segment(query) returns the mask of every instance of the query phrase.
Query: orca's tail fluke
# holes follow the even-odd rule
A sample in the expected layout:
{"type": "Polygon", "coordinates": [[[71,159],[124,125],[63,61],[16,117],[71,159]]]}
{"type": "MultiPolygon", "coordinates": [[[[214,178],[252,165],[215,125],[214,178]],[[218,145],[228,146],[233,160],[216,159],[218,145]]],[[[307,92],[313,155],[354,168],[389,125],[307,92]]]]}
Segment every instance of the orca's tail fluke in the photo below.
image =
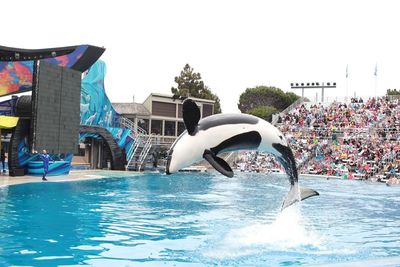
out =
{"type": "Polygon", "coordinates": [[[295,185],[292,185],[288,194],[283,202],[281,210],[282,210],[299,201],[299,200],[303,200],[313,196],[318,196],[319,194],[318,192],[312,189],[304,187],[299,187],[297,182],[295,185]]]}

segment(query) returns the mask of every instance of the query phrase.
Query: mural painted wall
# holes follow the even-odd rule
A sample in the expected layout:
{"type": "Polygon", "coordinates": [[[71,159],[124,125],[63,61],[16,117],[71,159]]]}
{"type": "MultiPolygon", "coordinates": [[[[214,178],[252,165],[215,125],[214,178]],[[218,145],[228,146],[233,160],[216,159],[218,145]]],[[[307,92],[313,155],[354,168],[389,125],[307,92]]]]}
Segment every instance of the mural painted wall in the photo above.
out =
{"type": "MultiPolygon", "coordinates": [[[[21,168],[27,169],[29,175],[40,176],[43,174],[43,162],[40,158],[38,154],[31,154],[29,150],[28,141],[28,136],[26,136],[21,142],[18,146],[18,154],[19,164],[21,168]]],[[[71,167],[71,163],[73,156],[72,154],[51,154],[50,156],[52,160],[50,161],[48,176],[54,176],[68,174],[71,167]]]]}
{"type": "Polygon", "coordinates": [[[81,57],[84,53],[88,47],[88,45],[79,45],[73,52],[66,55],[43,59],[43,61],[60,66],[69,68],[73,66],[81,57]]]}
{"type": "Polygon", "coordinates": [[[18,62],[0,62],[0,96],[10,94],[17,92],[22,92],[27,91],[32,89],[33,75],[33,69],[34,61],[20,61],[18,62]]]}
{"type": "MultiPolygon", "coordinates": [[[[120,116],[113,107],[105,92],[104,81],[106,73],[106,66],[105,62],[99,60],[94,64],[92,65],[87,74],[82,80],[81,102],[80,112],[81,110],[81,125],[100,126],[106,128],[114,137],[121,149],[131,152],[134,141],[132,138],[132,130],[125,128],[120,128],[119,121],[120,116]]],[[[129,153],[126,158],[129,158],[129,153]]]]}
{"type": "Polygon", "coordinates": [[[129,129],[125,128],[117,128],[107,127],[106,129],[111,133],[118,144],[119,147],[125,151],[126,155],[126,159],[129,159],[133,152],[134,138],[133,140],[131,133],[133,132],[129,129]]]}
{"type": "Polygon", "coordinates": [[[14,98],[0,102],[0,115],[8,116],[12,116],[15,115],[15,104],[17,100],[17,98],[14,98]]]}
{"type": "Polygon", "coordinates": [[[105,93],[104,80],[106,72],[106,66],[104,62],[99,60],[94,64],[93,64],[86,75],[82,80],[81,101],[81,125],[87,125],[107,127],[118,126],[119,114],[114,109],[105,93]]]}
{"type": "MultiPolygon", "coordinates": [[[[104,62],[99,60],[89,69],[89,71],[82,81],[80,113],[81,119],[81,125],[100,126],[106,128],[112,135],[120,148],[127,152],[127,159],[133,151],[134,141],[132,131],[126,128],[120,128],[119,121],[120,116],[114,109],[105,92],[104,83],[104,79],[106,72],[106,66],[104,62]]],[[[28,134],[21,142],[18,147],[18,155],[20,167],[27,169],[30,175],[42,175],[43,171],[43,165],[37,154],[31,154],[29,150],[28,141],[28,134]]],[[[68,174],[71,168],[72,154],[50,154],[54,162],[50,162],[48,175],[57,175],[68,174]]],[[[100,138],[100,136],[92,133],[80,133],[80,142],[88,137],[95,138],[100,138]]],[[[63,65],[67,61],[63,61],[63,65]]]]}

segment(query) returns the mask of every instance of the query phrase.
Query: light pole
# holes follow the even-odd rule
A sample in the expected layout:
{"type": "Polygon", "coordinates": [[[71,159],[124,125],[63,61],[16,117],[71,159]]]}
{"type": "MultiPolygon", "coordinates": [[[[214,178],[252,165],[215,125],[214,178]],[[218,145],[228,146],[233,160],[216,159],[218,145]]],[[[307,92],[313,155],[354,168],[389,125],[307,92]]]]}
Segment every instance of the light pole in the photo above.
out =
{"type": "Polygon", "coordinates": [[[331,83],[329,82],[325,83],[327,84],[317,82],[314,82],[310,83],[291,83],[291,89],[301,89],[302,91],[302,96],[304,99],[304,89],[321,89],[321,102],[324,102],[324,94],[325,88],[336,88],[336,82],[331,83]]]}

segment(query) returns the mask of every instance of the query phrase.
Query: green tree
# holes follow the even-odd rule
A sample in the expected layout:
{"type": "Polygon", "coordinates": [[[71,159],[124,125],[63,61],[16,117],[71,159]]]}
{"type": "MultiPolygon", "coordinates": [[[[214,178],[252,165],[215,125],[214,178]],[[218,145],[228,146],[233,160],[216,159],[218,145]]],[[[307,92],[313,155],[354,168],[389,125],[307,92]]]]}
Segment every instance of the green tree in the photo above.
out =
{"type": "Polygon", "coordinates": [[[267,106],[260,106],[252,109],[248,112],[250,114],[271,122],[272,120],[272,115],[276,113],[278,113],[278,111],[275,107],[267,106]]]}
{"type": "Polygon", "coordinates": [[[273,107],[279,112],[283,110],[294,102],[300,97],[295,94],[290,92],[286,93],[280,89],[275,87],[259,86],[253,88],[247,88],[245,92],[241,94],[238,105],[239,110],[244,113],[249,113],[253,109],[259,107],[266,106],[273,107]]]}
{"type": "Polygon", "coordinates": [[[214,113],[221,113],[220,100],[216,94],[212,93],[211,89],[207,86],[205,86],[203,81],[202,81],[200,73],[196,73],[193,68],[191,68],[189,64],[186,64],[180,74],[180,76],[176,76],[174,80],[177,84],[177,86],[171,88],[171,92],[176,96],[182,96],[186,97],[189,96],[206,99],[213,100],[215,101],[214,109],[214,113]]]}
{"type": "Polygon", "coordinates": [[[396,89],[387,89],[387,93],[388,97],[390,95],[400,95],[400,89],[399,91],[396,89]]]}
{"type": "Polygon", "coordinates": [[[299,96],[292,92],[287,92],[285,93],[288,100],[288,103],[291,103],[288,105],[290,105],[300,98],[299,96]]]}
{"type": "Polygon", "coordinates": [[[214,114],[221,113],[220,99],[219,98],[216,94],[212,93],[209,87],[205,85],[204,94],[202,94],[200,98],[209,99],[214,100],[215,101],[214,108],[214,114]]]}

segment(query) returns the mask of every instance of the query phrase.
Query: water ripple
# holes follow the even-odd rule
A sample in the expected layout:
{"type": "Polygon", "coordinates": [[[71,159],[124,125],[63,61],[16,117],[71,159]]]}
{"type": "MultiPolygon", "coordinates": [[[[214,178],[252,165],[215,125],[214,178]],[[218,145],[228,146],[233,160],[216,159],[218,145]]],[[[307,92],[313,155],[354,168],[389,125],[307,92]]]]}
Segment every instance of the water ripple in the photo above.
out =
{"type": "Polygon", "coordinates": [[[179,174],[171,176],[158,175],[136,176],[132,178],[115,178],[67,183],[37,183],[0,188],[0,265],[30,266],[75,266],[79,265],[102,266],[206,266],[214,265],[233,266],[286,266],[333,263],[396,256],[400,256],[400,187],[390,187],[356,181],[330,180],[301,177],[301,185],[315,189],[320,193],[319,197],[311,198],[280,213],[280,207],[289,187],[286,176],[279,176],[240,173],[231,179],[216,175],[179,174]]]}

